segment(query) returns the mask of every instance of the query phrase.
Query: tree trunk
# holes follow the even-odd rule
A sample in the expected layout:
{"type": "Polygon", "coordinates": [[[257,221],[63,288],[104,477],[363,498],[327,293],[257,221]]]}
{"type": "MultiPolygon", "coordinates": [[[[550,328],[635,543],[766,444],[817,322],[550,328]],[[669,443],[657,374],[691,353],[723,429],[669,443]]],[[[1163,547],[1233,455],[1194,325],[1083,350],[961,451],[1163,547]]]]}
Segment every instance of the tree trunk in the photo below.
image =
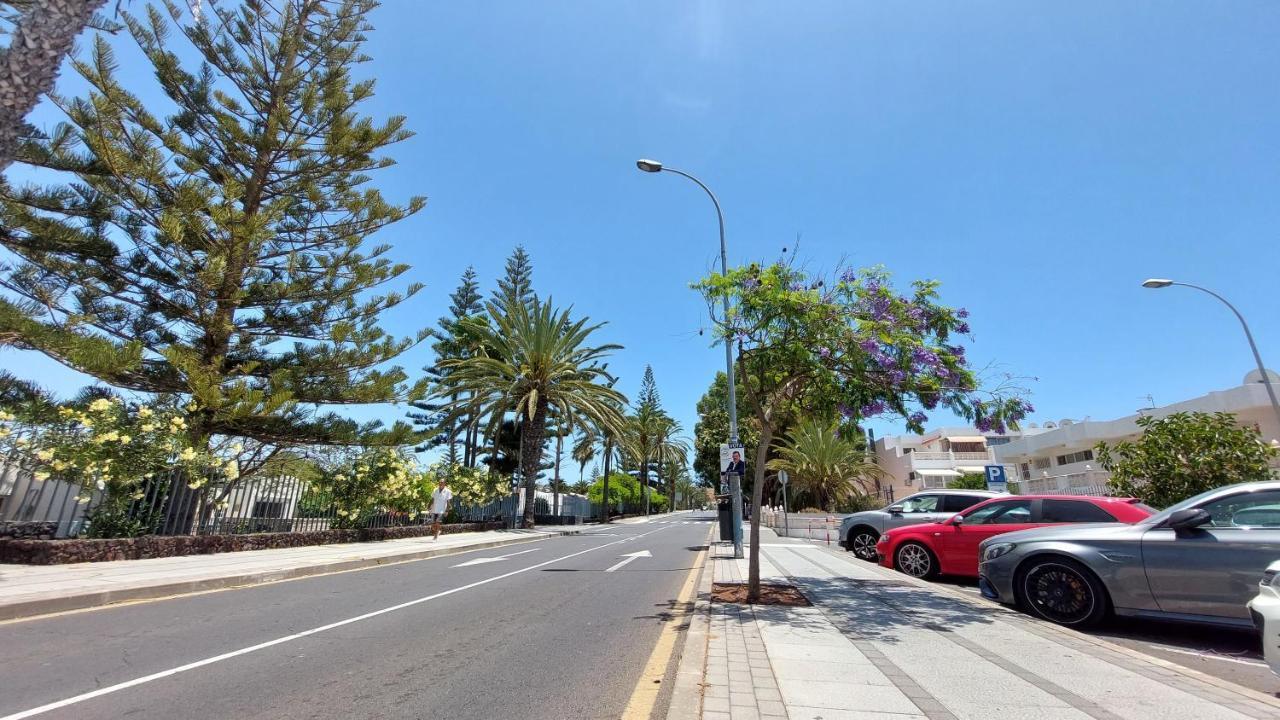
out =
{"type": "Polygon", "coordinates": [[[747,602],[754,603],[759,599],[760,579],[759,553],[760,545],[760,506],[762,501],[765,469],[772,432],[767,422],[760,422],[761,428],[756,456],[751,504],[749,563],[749,576],[747,602]]]}
{"type": "Polygon", "coordinates": [[[556,443],[556,451],[553,480],[552,484],[553,492],[553,514],[559,517],[560,497],[560,473],[563,445],[563,435],[558,433],[556,443]]]}
{"type": "Polygon", "coordinates": [[[604,444],[604,465],[602,502],[603,508],[603,518],[602,522],[608,524],[610,521],[609,480],[609,476],[611,471],[610,464],[612,453],[612,445],[611,441],[607,440],[604,444]]]}
{"type": "Polygon", "coordinates": [[[546,418],[546,401],[539,401],[532,417],[526,416],[522,429],[522,453],[521,462],[525,496],[525,506],[523,514],[523,527],[530,529],[535,525],[536,478],[541,461],[543,440],[546,418]]]}
{"type": "Polygon", "coordinates": [[[650,513],[650,503],[648,477],[648,459],[646,454],[642,459],[639,471],[639,476],[641,480],[643,495],[644,493],[645,512],[646,518],[650,513]]]}
{"type": "Polygon", "coordinates": [[[13,160],[26,116],[35,108],[41,96],[53,90],[63,61],[72,48],[76,37],[88,23],[95,11],[105,4],[105,0],[42,0],[21,15],[12,33],[9,47],[4,49],[3,60],[0,64],[0,171],[4,170],[13,160]]]}

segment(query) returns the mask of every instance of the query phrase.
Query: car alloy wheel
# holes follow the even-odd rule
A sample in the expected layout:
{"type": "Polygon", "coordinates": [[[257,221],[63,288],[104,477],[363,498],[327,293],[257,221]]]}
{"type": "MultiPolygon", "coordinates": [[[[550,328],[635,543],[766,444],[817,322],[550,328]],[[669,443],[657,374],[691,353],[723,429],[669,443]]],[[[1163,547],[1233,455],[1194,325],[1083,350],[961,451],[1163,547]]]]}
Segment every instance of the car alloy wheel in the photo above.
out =
{"type": "Polygon", "coordinates": [[[900,571],[913,577],[925,579],[933,576],[936,572],[935,563],[931,552],[921,544],[913,542],[909,542],[902,545],[896,553],[896,568],[900,571]]]}
{"type": "Polygon", "coordinates": [[[1081,626],[1095,624],[1105,612],[1105,602],[1102,590],[1088,573],[1072,563],[1051,560],[1036,564],[1023,575],[1022,594],[1028,607],[1037,615],[1054,623],[1071,626],[1081,626]]]}
{"type": "Polygon", "coordinates": [[[855,532],[850,541],[850,548],[855,556],[863,560],[872,561],[876,561],[878,557],[876,549],[876,544],[879,538],[875,533],[868,531],[855,532]]]}

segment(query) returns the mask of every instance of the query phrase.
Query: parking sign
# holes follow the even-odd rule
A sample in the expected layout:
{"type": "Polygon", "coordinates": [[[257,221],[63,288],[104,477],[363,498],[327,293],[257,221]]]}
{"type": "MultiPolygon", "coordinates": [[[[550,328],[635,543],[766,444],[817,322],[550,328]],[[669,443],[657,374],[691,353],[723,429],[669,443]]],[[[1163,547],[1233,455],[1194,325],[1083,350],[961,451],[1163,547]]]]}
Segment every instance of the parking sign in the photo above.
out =
{"type": "Polygon", "coordinates": [[[1000,465],[988,465],[984,467],[988,490],[996,492],[1007,492],[1007,479],[1004,466],[1000,465]]]}

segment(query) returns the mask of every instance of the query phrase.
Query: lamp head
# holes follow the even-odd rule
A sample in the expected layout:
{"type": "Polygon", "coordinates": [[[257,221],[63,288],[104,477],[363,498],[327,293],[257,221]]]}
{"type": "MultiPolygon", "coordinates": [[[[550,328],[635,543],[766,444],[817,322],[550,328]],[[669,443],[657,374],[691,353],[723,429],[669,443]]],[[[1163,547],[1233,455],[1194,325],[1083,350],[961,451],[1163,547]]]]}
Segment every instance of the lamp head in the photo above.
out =
{"type": "Polygon", "coordinates": [[[1150,289],[1155,289],[1168,287],[1172,285],[1174,281],[1168,279],[1156,278],[1146,279],[1142,284],[1142,287],[1150,289]]]}
{"type": "Polygon", "coordinates": [[[647,172],[654,173],[660,172],[663,168],[662,163],[657,161],[642,158],[635,163],[640,170],[647,172]]]}

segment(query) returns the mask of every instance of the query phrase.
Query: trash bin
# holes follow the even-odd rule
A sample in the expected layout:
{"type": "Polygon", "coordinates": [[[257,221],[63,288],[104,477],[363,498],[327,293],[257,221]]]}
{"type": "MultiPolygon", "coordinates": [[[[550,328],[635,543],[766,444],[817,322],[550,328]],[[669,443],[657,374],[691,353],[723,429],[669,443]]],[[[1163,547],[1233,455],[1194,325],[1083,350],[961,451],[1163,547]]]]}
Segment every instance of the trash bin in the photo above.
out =
{"type": "Polygon", "coordinates": [[[732,497],[726,497],[717,498],[717,505],[720,534],[720,540],[730,542],[734,541],[732,515],[732,497]]]}

